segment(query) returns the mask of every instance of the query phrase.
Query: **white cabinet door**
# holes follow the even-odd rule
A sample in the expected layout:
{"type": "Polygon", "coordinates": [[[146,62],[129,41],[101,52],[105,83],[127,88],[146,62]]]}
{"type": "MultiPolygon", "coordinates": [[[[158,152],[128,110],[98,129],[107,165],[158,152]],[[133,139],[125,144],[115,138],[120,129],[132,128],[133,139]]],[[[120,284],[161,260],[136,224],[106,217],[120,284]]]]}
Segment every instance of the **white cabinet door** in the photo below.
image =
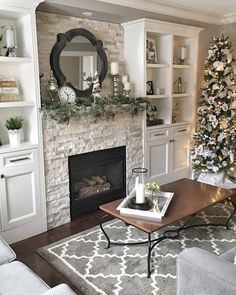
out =
{"type": "Polygon", "coordinates": [[[163,130],[154,130],[147,133],[148,140],[146,146],[146,165],[148,170],[149,176],[149,181],[155,181],[161,184],[167,180],[169,176],[169,148],[170,148],[168,132],[170,132],[166,129],[163,130]]]}
{"type": "Polygon", "coordinates": [[[177,179],[185,177],[190,177],[190,153],[189,155],[190,147],[190,127],[188,126],[181,126],[172,129],[172,137],[173,139],[171,140],[172,144],[172,153],[173,157],[171,162],[173,166],[171,167],[173,179],[177,179]]]}
{"type": "Polygon", "coordinates": [[[161,185],[173,181],[186,177],[189,178],[190,176],[190,161],[189,157],[190,143],[190,124],[173,127],[165,128],[155,128],[151,130],[148,130],[146,140],[145,162],[145,166],[147,167],[149,175],[149,181],[154,181],[161,185]]]}
{"type": "Polygon", "coordinates": [[[0,171],[1,175],[0,182],[0,196],[1,222],[3,231],[13,228],[32,221],[39,217],[41,213],[40,203],[39,174],[38,152],[36,148],[35,150],[27,150],[19,152],[8,153],[0,156],[0,171]]]}

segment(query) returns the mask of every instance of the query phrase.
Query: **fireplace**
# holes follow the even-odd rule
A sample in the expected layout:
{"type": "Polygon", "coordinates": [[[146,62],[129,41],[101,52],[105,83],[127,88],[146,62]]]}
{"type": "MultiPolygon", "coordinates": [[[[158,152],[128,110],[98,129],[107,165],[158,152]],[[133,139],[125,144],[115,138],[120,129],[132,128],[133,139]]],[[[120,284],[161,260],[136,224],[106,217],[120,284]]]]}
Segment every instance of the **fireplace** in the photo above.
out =
{"type": "Polygon", "coordinates": [[[99,205],[119,198],[125,197],[126,193],[126,147],[124,146],[92,152],[69,156],[68,160],[69,168],[70,207],[71,219],[73,219],[79,216],[97,209],[99,205]]]}

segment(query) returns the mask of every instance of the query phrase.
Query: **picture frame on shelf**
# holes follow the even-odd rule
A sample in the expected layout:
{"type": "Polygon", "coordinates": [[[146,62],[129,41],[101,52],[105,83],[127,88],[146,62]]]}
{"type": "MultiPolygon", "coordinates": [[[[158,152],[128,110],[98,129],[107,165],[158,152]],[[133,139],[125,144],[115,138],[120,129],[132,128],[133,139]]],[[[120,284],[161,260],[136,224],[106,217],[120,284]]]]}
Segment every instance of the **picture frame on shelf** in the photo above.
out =
{"type": "Polygon", "coordinates": [[[149,95],[153,95],[154,94],[153,85],[153,81],[147,81],[146,84],[146,94],[149,95]]]}
{"type": "Polygon", "coordinates": [[[157,53],[156,49],[155,40],[150,38],[147,38],[146,43],[146,60],[148,64],[157,64],[158,60],[157,57],[157,53]]]}

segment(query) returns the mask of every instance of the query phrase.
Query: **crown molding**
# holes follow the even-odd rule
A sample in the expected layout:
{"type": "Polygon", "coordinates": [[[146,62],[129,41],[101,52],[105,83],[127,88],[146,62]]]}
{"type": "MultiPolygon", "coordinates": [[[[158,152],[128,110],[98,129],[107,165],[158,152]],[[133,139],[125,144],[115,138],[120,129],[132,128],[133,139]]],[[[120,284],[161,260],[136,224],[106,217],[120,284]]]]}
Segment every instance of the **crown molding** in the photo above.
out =
{"type": "Polygon", "coordinates": [[[236,13],[231,13],[229,14],[225,14],[221,20],[221,23],[222,25],[227,24],[231,24],[236,23],[236,13]]]}
{"type": "Polygon", "coordinates": [[[127,1],[121,0],[98,0],[99,2],[103,2],[117,5],[129,7],[141,10],[157,13],[181,18],[194,20],[196,21],[208,23],[215,24],[219,25],[223,16],[219,14],[187,8],[173,6],[162,4],[157,3],[150,0],[125,0],[127,1]]]}
{"type": "Polygon", "coordinates": [[[35,10],[38,5],[45,0],[22,0],[24,1],[18,0],[1,0],[0,7],[1,8],[6,9],[10,8],[14,9],[14,8],[18,9],[22,11],[24,10],[26,11],[30,11],[35,10]]]}

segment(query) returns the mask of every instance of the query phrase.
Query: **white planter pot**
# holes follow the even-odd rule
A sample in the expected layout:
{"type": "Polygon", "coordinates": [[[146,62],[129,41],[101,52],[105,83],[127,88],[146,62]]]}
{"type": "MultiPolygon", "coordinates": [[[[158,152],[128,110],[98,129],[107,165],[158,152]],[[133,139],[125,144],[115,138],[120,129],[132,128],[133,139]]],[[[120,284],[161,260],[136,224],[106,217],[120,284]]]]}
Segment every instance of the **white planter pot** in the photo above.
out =
{"type": "Polygon", "coordinates": [[[8,130],[9,142],[12,147],[18,146],[21,142],[21,129],[16,129],[14,130],[8,130]]]}

